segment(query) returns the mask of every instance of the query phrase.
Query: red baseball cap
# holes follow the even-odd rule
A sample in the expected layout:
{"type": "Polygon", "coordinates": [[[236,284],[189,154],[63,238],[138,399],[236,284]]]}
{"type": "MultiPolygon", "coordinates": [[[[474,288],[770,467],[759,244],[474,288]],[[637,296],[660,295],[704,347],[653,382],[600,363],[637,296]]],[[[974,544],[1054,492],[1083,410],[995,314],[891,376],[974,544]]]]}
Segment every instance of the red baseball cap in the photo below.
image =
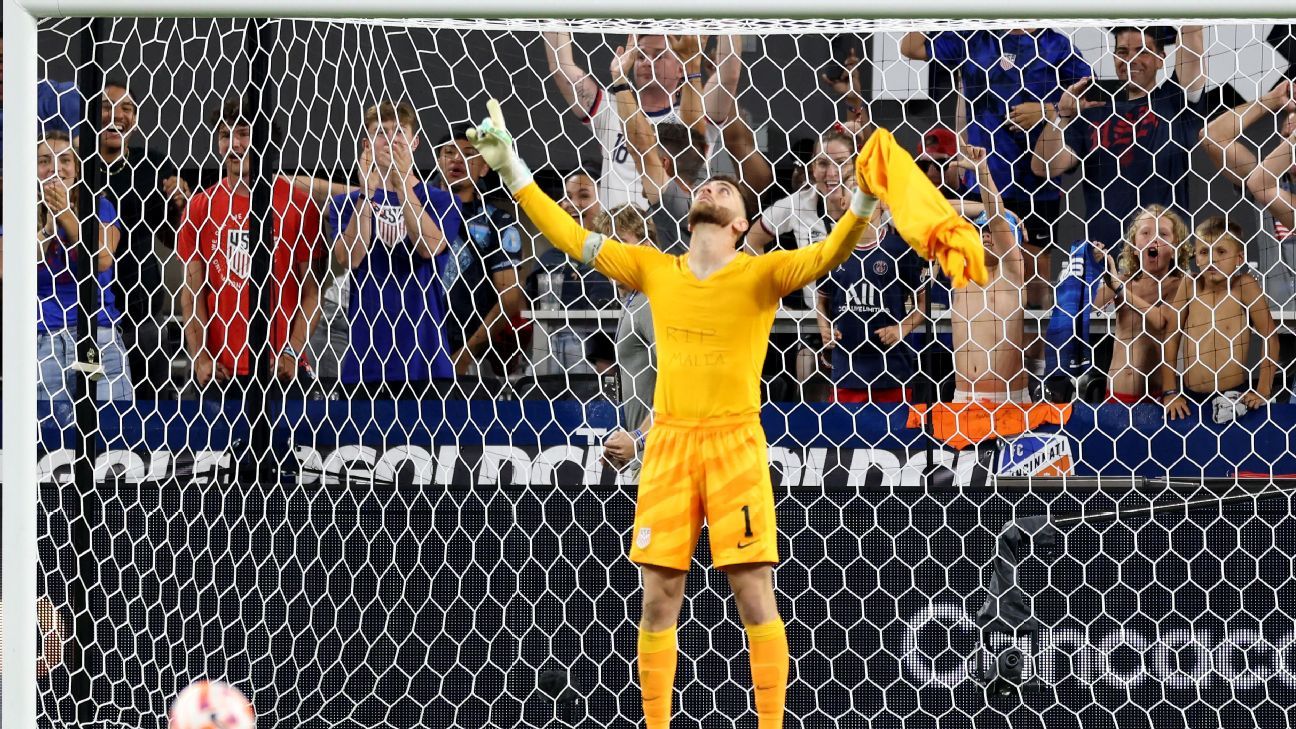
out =
{"type": "Polygon", "coordinates": [[[946,160],[952,158],[957,154],[958,144],[956,135],[949,129],[942,127],[933,127],[924,134],[920,153],[916,159],[921,160],[946,160]]]}

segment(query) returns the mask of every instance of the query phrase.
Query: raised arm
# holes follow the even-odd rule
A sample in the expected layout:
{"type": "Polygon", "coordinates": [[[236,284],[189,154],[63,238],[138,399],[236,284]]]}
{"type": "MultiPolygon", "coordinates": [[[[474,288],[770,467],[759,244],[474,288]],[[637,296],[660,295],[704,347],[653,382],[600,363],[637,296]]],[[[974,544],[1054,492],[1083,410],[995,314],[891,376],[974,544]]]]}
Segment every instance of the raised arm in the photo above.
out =
{"type": "MultiPolygon", "coordinates": [[[[655,128],[643,113],[636,94],[633,90],[627,89],[618,92],[613,100],[626,132],[627,148],[641,176],[643,193],[648,202],[654,205],[659,202],[661,188],[665,186],[667,177],[660,158],[656,151],[657,141],[655,128]]],[[[633,62],[632,51],[617,49],[622,52],[615,56],[611,65],[614,80],[629,73],[628,68],[633,62]]]]}
{"type": "Polygon", "coordinates": [[[651,246],[630,246],[611,238],[584,229],[534,183],[530,182],[513,194],[522,210],[548,240],[558,249],[580,262],[589,264],[609,277],[633,289],[642,290],[642,265],[649,254],[664,255],[651,246]]]}
{"type": "Polygon", "coordinates": [[[291,184],[293,188],[309,195],[315,204],[323,208],[333,196],[350,192],[358,188],[351,185],[306,175],[280,175],[278,176],[291,184]]]}
{"type": "Polygon", "coordinates": [[[1122,293],[1125,277],[1120,275],[1117,262],[1100,242],[1093,241],[1089,243],[1096,261],[1103,264],[1104,272],[1093,295],[1092,305],[1097,310],[1101,310],[1111,303],[1115,302],[1122,293]]]}
{"type": "Polygon", "coordinates": [[[867,187],[859,185],[854,190],[845,186],[837,188],[825,202],[828,216],[837,218],[837,222],[824,241],[793,251],[780,251],[761,257],[775,267],[774,276],[782,295],[809,286],[844,262],[870,229],[869,223],[878,202],[877,198],[867,192],[867,187]]]}
{"type": "Polygon", "coordinates": [[[680,97],[680,106],[679,115],[682,123],[705,135],[706,127],[706,118],[703,101],[702,67],[703,55],[702,49],[706,40],[705,36],[686,34],[667,36],[672,51],[680,60],[685,70],[685,77],[679,91],[680,97]]]}
{"type": "Polygon", "coordinates": [[[869,139],[856,161],[856,182],[860,189],[874,195],[888,206],[896,231],[922,257],[937,260],[955,288],[965,286],[969,280],[984,285],[989,279],[984,260],[985,252],[981,237],[970,223],[958,216],[926,175],[887,129],[878,126],[869,139]]]}
{"type": "Polygon", "coordinates": [[[487,164],[496,171],[523,211],[544,236],[558,249],[581,262],[588,263],[609,277],[637,290],[643,290],[642,276],[644,264],[654,257],[667,257],[651,246],[631,246],[584,229],[534,183],[531,172],[516,154],[512,138],[505,126],[498,100],[491,99],[486,103],[490,116],[477,127],[469,130],[468,135],[487,164]]]}
{"type": "MultiPolygon", "coordinates": [[[[373,209],[371,201],[366,198],[362,198],[354,202],[355,209],[351,213],[345,226],[337,235],[333,251],[336,262],[347,270],[354,270],[362,265],[368,252],[367,242],[372,234],[373,218],[373,209]]],[[[347,200],[344,205],[351,202],[347,200]]]]}
{"type": "Polygon", "coordinates": [[[1129,306],[1140,312],[1143,316],[1148,333],[1160,336],[1164,334],[1171,321],[1172,309],[1171,302],[1160,299],[1148,301],[1126,286],[1128,279],[1119,273],[1116,261],[1099,241],[1089,243],[1101,256],[1105,272],[1094,296],[1093,306],[1100,310],[1110,303],[1114,303],[1116,307],[1129,306]]]}
{"type": "Polygon", "coordinates": [[[957,75],[955,87],[956,93],[955,126],[954,130],[960,144],[968,144],[969,108],[969,103],[965,93],[965,88],[961,70],[957,75]]]}
{"type": "Polygon", "coordinates": [[[97,269],[101,272],[112,267],[115,259],[115,252],[120,241],[120,231],[115,224],[108,224],[100,223],[100,244],[97,259],[97,269]]]}
{"type": "MultiPolygon", "coordinates": [[[[55,224],[62,232],[65,243],[70,249],[81,241],[81,222],[70,203],[67,191],[58,183],[50,183],[44,186],[45,203],[52,213],[55,224]]],[[[97,216],[99,224],[98,246],[95,259],[96,272],[103,272],[112,267],[115,259],[115,254],[120,238],[120,231],[113,222],[104,222],[102,217],[97,216]]],[[[89,194],[83,190],[81,194],[89,194]]]]}
{"type": "Polygon", "coordinates": [[[583,120],[587,118],[600,93],[598,85],[591,75],[574,61],[571,33],[565,32],[544,32],[545,49],[550,75],[572,113],[583,120]]]}
{"type": "Polygon", "coordinates": [[[756,145],[754,134],[740,113],[736,115],[725,124],[723,131],[724,148],[739,165],[739,181],[749,189],[757,200],[773,182],[773,172],[769,162],[756,145]]]}
{"type": "Polygon", "coordinates": [[[1183,25],[1180,30],[1175,72],[1176,78],[1191,100],[1195,100],[1206,86],[1207,78],[1205,67],[1205,58],[1203,25],[1183,25]]]}
{"type": "Polygon", "coordinates": [[[357,177],[361,182],[361,193],[357,199],[339,198],[336,206],[330,208],[330,216],[337,220],[331,220],[335,238],[333,250],[334,260],[346,270],[354,270],[363,264],[368,251],[368,241],[372,239],[374,208],[371,198],[375,190],[382,187],[382,181],[372,163],[371,147],[367,143],[362,145],[357,161],[357,177]]]}
{"type": "Polygon", "coordinates": [[[416,177],[412,175],[407,178],[406,184],[401,193],[402,199],[402,216],[407,229],[414,237],[415,249],[419,256],[426,259],[431,259],[446,249],[449,244],[428,207],[420,200],[417,194],[419,183],[416,177]]]}
{"type": "Polygon", "coordinates": [[[929,60],[927,49],[927,40],[925,34],[919,31],[913,31],[905,34],[901,40],[900,45],[900,53],[906,58],[917,61],[924,61],[929,60]]]}
{"type": "Polygon", "coordinates": [[[655,129],[642,112],[636,96],[633,91],[626,90],[618,93],[615,100],[618,112],[622,119],[626,130],[626,138],[629,152],[641,176],[643,194],[649,204],[654,205],[659,202],[661,189],[665,186],[667,176],[660,157],[656,152],[657,140],[655,129]]]}
{"type": "Polygon", "coordinates": [[[1105,102],[1080,98],[1092,82],[1092,78],[1083,78],[1066,89],[1055,107],[1044,109],[1048,119],[1034,148],[1031,164],[1032,172],[1041,177],[1056,177],[1074,168],[1079,160],[1075,153],[1065,142],[1065,130],[1083,110],[1101,105],[1105,102]]]}
{"type": "Polygon", "coordinates": [[[1280,115],[1291,105],[1293,81],[1282,81],[1256,101],[1243,104],[1219,115],[1206,126],[1202,135],[1205,141],[1204,149],[1211,159],[1235,185],[1242,186],[1257,164],[1256,153],[1250,144],[1241,139],[1245,130],[1257,121],[1272,115],[1280,115]]]}
{"type": "Polygon", "coordinates": [[[960,168],[974,171],[977,176],[983,210],[987,217],[990,234],[990,252],[1002,263],[1017,246],[1017,237],[1012,225],[1008,219],[1001,197],[990,171],[986,148],[971,146],[966,146],[959,150],[955,163],[960,168]]]}
{"type": "MultiPolygon", "coordinates": [[[[1275,219],[1290,230],[1296,228],[1296,193],[1281,188],[1280,183],[1296,163],[1296,111],[1292,111],[1286,123],[1290,127],[1291,131],[1287,138],[1282,140],[1246,178],[1247,189],[1254,197],[1257,203],[1268,209],[1275,219]]],[[[1289,102],[1288,107],[1293,105],[1289,102]]]]}
{"type": "Polygon", "coordinates": [[[877,198],[857,190],[850,209],[837,222],[825,240],[793,251],[777,251],[760,257],[767,262],[774,267],[774,277],[781,297],[808,286],[843,263],[868,230],[868,221],[877,202],[877,198]]]}
{"type": "Polygon", "coordinates": [[[867,112],[860,79],[860,67],[862,60],[855,47],[850,47],[846,57],[840,62],[841,72],[834,78],[824,74],[820,75],[821,83],[831,91],[832,98],[846,107],[847,114],[842,118],[864,123],[867,112]]]}
{"type": "Polygon", "coordinates": [[[703,98],[705,116],[712,124],[721,125],[737,118],[737,102],[743,66],[741,57],[743,49],[743,41],[741,36],[733,35],[719,35],[717,39],[715,54],[716,69],[704,87],[703,98]]]}
{"type": "Polygon", "coordinates": [[[447,242],[429,207],[419,196],[420,182],[414,168],[413,151],[410,145],[402,139],[391,144],[392,167],[386,188],[400,194],[401,212],[405,228],[417,255],[429,260],[446,249],[447,242]]]}
{"type": "Polygon", "coordinates": [[[1220,114],[1207,125],[1202,133],[1204,150],[1213,163],[1223,172],[1225,177],[1236,186],[1242,185],[1257,163],[1256,153],[1240,139],[1244,130],[1264,115],[1264,105],[1259,101],[1246,103],[1220,114]]]}

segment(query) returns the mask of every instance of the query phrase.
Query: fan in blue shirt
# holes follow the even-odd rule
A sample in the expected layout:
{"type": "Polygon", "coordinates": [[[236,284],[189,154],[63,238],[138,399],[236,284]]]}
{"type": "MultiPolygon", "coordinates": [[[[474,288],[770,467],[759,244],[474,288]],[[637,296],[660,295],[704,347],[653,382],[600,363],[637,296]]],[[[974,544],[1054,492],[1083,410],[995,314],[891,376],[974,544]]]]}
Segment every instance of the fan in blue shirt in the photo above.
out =
{"type": "MultiPolygon", "coordinates": [[[[342,361],[340,377],[343,384],[419,382],[452,377],[448,347],[442,327],[444,312],[435,281],[435,259],[421,256],[400,221],[401,193],[378,188],[364,201],[361,189],[332,198],[328,216],[340,242],[359,205],[369,203],[375,210],[366,241],[367,251],[352,270],[347,313],[352,341],[342,361]]],[[[447,239],[458,235],[458,216],[453,213],[454,202],[449,194],[420,182],[414,191],[421,205],[438,223],[447,239]]]]}
{"type": "Polygon", "coordinates": [[[915,372],[916,353],[906,340],[906,336],[923,318],[921,283],[924,263],[897,233],[888,229],[882,237],[857,247],[843,264],[829,274],[819,287],[818,294],[823,339],[832,352],[832,370],[837,402],[897,402],[910,400],[911,380],[915,372]],[[911,311],[906,311],[906,302],[913,302],[911,311]]]}
{"type": "Polygon", "coordinates": [[[963,96],[969,108],[968,144],[989,149],[991,172],[1006,204],[1012,207],[1012,201],[1033,198],[1053,201],[1059,198],[1060,190],[1032,171],[1030,149],[1040,130],[1036,128],[1025,131],[1011,121],[1034,109],[1034,121],[1039,121],[1041,104],[1057,101],[1065,87],[1092,74],[1090,67],[1076,52],[1067,34],[1048,29],[1015,29],[1009,30],[946,31],[925,39],[919,32],[921,46],[908,39],[904,50],[915,60],[934,60],[959,74],[963,96]]]}
{"type": "Polygon", "coordinates": [[[117,323],[121,315],[111,288],[114,274],[113,259],[120,236],[117,210],[107,198],[95,197],[95,217],[99,224],[99,235],[89,247],[78,241],[83,227],[78,215],[80,196],[90,194],[81,182],[81,168],[67,133],[50,130],[38,144],[37,173],[41,186],[41,201],[38,208],[36,240],[40,258],[36,268],[37,310],[38,400],[62,403],[53,410],[59,424],[69,423],[67,407],[75,390],[74,364],[77,360],[79,260],[85,247],[98,250],[91,263],[98,300],[93,311],[102,375],[95,386],[98,399],[128,402],[132,396],[130,373],[117,323]]]}
{"type": "Polygon", "coordinates": [[[1052,227],[1058,216],[1060,188],[1032,170],[1032,149],[1042,130],[1038,124],[1047,106],[1056,103],[1067,86],[1093,74],[1089,65],[1075,50],[1068,35],[1051,29],[1032,28],[1007,30],[944,31],[927,38],[921,33],[909,33],[902,42],[902,53],[915,60],[933,60],[958,74],[968,112],[967,143],[990,150],[990,170],[1006,206],[1025,215],[1032,240],[1044,243],[1052,239],[1052,227]]]}
{"type": "Polygon", "coordinates": [[[431,252],[414,240],[422,233],[407,230],[402,201],[411,188],[426,215],[431,217],[446,239],[458,235],[458,216],[453,213],[454,203],[450,195],[420,181],[405,191],[376,188],[367,196],[362,189],[332,197],[329,207],[329,220],[337,241],[336,251],[352,270],[347,312],[351,341],[342,361],[340,379],[344,385],[391,383],[418,383],[452,376],[448,348],[442,328],[444,313],[435,280],[435,260],[431,252]],[[364,213],[358,220],[357,209],[364,213]]]}
{"type": "Polygon", "coordinates": [[[419,143],[415,111],[405,103],[383,102],[365,112],[366,133],[358,160],[361,189],[333,196],[328,207],[330,224],[336,238],[335,257],[352,271],[347,312],[351,341],[341,363],[340,381],[377,397],[421,397],[426,381],[452,378],[449,347],[443,327],[445,316],[443,296],[437,282],[436,255],[459,234],[460,219],[451,195],[417,179],[412,156],[419,143]],[[410,205],[409,197],[417,198],[418,205],[410,205]]]}

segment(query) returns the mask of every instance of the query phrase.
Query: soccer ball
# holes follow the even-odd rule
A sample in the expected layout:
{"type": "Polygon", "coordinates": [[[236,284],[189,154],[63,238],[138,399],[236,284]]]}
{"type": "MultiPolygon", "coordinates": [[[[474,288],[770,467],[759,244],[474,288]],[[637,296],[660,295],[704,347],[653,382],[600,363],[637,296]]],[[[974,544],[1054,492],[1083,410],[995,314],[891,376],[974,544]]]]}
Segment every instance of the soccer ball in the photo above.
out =
{"type": "Polygon", "coordinates": [[[247,698],[236,688],[224,682],[202,680],[191,684],[178,695],[171,706],[169,717],[169,729],[255,729],[256,721],[255,710],[247,698]]]}

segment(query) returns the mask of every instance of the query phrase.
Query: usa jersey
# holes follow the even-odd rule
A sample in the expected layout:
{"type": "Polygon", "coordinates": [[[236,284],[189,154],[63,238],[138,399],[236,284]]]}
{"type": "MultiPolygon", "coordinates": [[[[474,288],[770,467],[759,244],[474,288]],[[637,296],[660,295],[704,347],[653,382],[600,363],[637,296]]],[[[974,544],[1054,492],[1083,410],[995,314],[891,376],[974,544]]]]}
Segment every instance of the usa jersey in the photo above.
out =
{"type": "Polygon", "coordinates": [[[1032,150],[1044,128],[1042,123],[1026,134],[1006,122],[1010,110],[1018,104],[1036,102],[1056,102],[1066,87],[1093,74],[1066,34],[1048,29],[1040,29],[1032,33],[1018,34],[1003,30],[949,31],[934,34],[927,42],[928,57],[959,74],[970,111],[967,131],[969,143],[989,150],[989,164],[994,181],[1005,199],[1034,198],[1044,200],[1058,199],[1061,189],[1031,171],[1032,150]]]}
{"type": "Polygon", "coordinates": [[[829,297],[828,311],[832,326],[843,334],[833,350],[833,377],[837,387],[847,389],[907,387],[915,371],[916,352],[903,340],[889,347],[882,344],[875,332],[882,328],[898,325],[907,315],[905,304],[920,288],[924,263],[900,236],[891,231],[878,243],[868,247],[857,247],[843,264],[829,274],[823,283],[823,293],[829,297]]]}
{"type": "MultiPolygon", "coordinates": [[[[248,340],[250,288],[246,285],[251,273],[252,247],[258,243],[250,240],[249,223],[250,196],[234,189],[226,179],[196,195],[189,201],[177,237],[176,253],[183,262],[202,261],[206,282],[206,301],[210,317],[206,331],[206,346],[214,359],[238,375],[249,374],[249,344],[248,340]]],[[[269,336],[272,349],[279,351],[288,340],[291,324],[300,309],[300,285],[298,265],[322,254],[319,211],[306,193],[294,190],[288,181],[277,179],[273,185],[272,197],[273,245],[271,277],[273,305],[269,336]]]]}
{"type": "MultiPolygon", "coordinates": [[[[598,198],[605,211],[626,203],[633,203],[645,212],[648,208],[648,202],[642,192],[641,176],[630,155],[624,127],[613,98],[604,89],[600,89],[597,98],[586,119],[602,152],[602,166],[598,188],[598,198]]],[[[645,111],[645,115],[652,124],[671,123],[682,123],[678,113],[678,105],[671,108],[655,111],[645,111]]]]}
{"type": "MultiPolygon", "coordinates": [[[[436,259],[423,258],[416,249],[405,226],[399,193],[378,189],[372,197],[376,207],[364,262],[351,272],[347,309],[351,340],[342,360],[340,378],[344,384],[417,381],[453,377],[448,345],[442,326],[445,316],[441,294],[436,282],[436,259]]],[[[414,192],[449,241],[459,235],[459,218],[455,213],[451,194],[421,183],[414,192]]],[[[335,237],[341,238],[354,215],[362,191],[333,196],[328,213],[335,237]]]]}
{"type": "Polygon", "coordinates": [[[1120,244],[1131,215],[1140,208],[1156,204],[1183,211],[1191,209],[1189,197],[1190,150],[1196,147],[1203,121],[1200,95],[1195,102],[1173,81],[1166,81],[1146,96],[1130,100],[1122,91],[1113,96],[1110,103],[1083,111],[1065,130],[1065,142],[1079,158],[1087,217],[1087,237],[1113,248],[1120,244]]]}

